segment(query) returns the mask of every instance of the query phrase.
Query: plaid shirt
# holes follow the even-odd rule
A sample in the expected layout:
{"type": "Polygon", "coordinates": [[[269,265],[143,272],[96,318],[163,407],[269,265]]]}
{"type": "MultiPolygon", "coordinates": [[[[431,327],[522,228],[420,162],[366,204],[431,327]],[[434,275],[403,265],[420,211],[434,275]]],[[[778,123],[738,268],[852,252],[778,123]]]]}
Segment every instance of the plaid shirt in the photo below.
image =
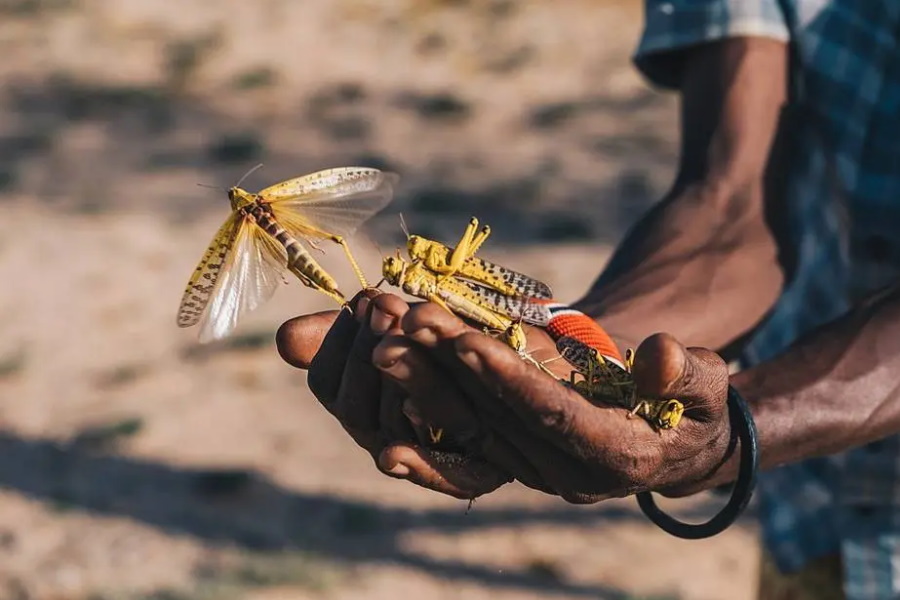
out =
{"type": "MultiPolygon", "coordinates": [[[[797,253],[797,266],[774,310],[754,336],[746,350],[743,365],[750,365],[778,354],[803,333],[842,314],[863,294],[898,279],[900,268],[900,0],[785,0],[794,17],[787,22],[778,0],[645,0],[647,22],[634,60],[637,67],[653,84],[676,89],[679,73],[675,49],[732,36],[760,36],[787,41],[791,30],[798,47],[797,68],[802,94],[796,99],[807,121],[798,128],[788,184],[790,242],[797,253]]],[[[840,551],[844,566],[844,592],[850,600],[900,597],[900,436],[893,437],[838,455],[796,463],[760,474],[759,493],[763,542],[783,572],[795,571],[817,557],[840,551]]]]}

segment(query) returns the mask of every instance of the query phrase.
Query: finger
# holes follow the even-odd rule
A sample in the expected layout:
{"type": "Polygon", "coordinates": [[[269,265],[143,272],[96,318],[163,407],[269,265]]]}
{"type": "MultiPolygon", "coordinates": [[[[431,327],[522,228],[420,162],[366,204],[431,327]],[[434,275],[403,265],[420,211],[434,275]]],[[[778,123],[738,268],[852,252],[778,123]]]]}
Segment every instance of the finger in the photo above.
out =
{"type": "Polygon", "coordinates": [[[469,500],[493,491],[513,479],[499,469],[481,460],[460,454],[429,450],[424,448],[407,444],[394,444],[385,448],[378,457],[378,464],[382,471],[391,476],[408,480],[422,487],[449,495],[456,498],[469,500]]]}
{"type": "Polygon", "coordinates": [[[381,391],[378,423],[383,444],[401,441],[410,441],[415,440],[426,444],[429,438],[425,434],[427,430],[418,431],[410,420],[404,406],[408,399],[408,393],[394,381],[382,377],[380,383],[381,391]]]}
{"type": "Polygon", "coordinates": [[[637,392],[640,397],[667,399],[674,398],[681,400],[685,405],[687,414],[696,421],[707,422],[719,422],[724,410],[729,379],[727,365],[719,355],[704,348],[686,348],[670,335],[662,333],[649,337],[639,346],[634,359],[633,371],[637,392]]]}
{"type": "Polygon", "coordinates": [[[412,341],[401,335],[388,335],[382,340],[373,353],[373,362],[385,375],[405,390],[409,399],[406,411],[412,413],[423,425],[441,428],[448,437],[447,442],[457,442],[460,447],[465,447],[466,443],[477,435],[480,425],[474,413],[469,407],[461,390],[444,370],[440,369],[430,357],[412,341]]]}
{"type": "Polygon", "coordinates": [[[625,488],[620,478],[602,467],[600,459],[586,463],[583,459],[575,458],[562,450],[556,445],[532,433],[519,423],[491,423],[492,430],[496,433],[483,450],[486,458],[492,463],[496,462],[512,475],[530,487],[547,490],[571,503],[579,504],[592,503],[611,496],[610,490],[618,491],[625,488]],[[587,464],[592,468],[589,473],[587,464]]]}
{"type": "MultiPolygon", "coordinates": [[[[407,339],[412,341],[427,352],[429,358],[450,374],[455,383],[465,394],[467,398],[479,397],[481,401],[478,413],[493,412],[496,418],[509,418],[510,410],[501,402],[492,402],[483,385],[459,359],[454,345],[456,338],[467,333],[477,332],[454,315],[432,303],[426,303],[411,307],[400,323],[407,339]]],[[[498,344],[506,349],[499,351],[513,352],[503,344],[498,344]]],[[[477,335],[484,335],[478,331],[477,335]]]]}
{"type": "Polygon", "coordinates": [[[481,443],[480,452],[488,463],[496,465],[503,471],[508,473],[522,484],[533,489],[549,494],[556,494],[555,490],[542,479],[537,470],[522,454],[517,448],[495,433],[489,433],[481,443]]]}
{"type": "Polygon", "coordinates": [[[624,418],[624,410],[593,405],[580,395],[564,386],[557,380],[527,364],[504,344],[479,334],[466,333],[457,337],[454,342],[459,361],[464,364],[483,387],[482,393],[473,395],[471,399],[478,409],[485,407],[489,415],[490,403],[501,402],[513,412],[527,429],[540,438],[550,442],[566,453],[581,459],[595,460],[598,453],[608,453],[611,449],[626,448],[637,442],[633,437],[653,433],[650,429],[643,431],[635,427],[632,421],[624,418]]]}
{"type": "Polygon", "coordinates": [[[476,331],[455,315],[433,303],[423,303],[414,306],[406,313],[400,323],[400,327],[407,336],[421,346],[432,351],[444,351],[446,356],[435,355],[436,357],[445,359],[452,354],[452,340],[465,332],[476,331]]]}
{"type": "Polygon", "coordinates": [[[283,360],[295,367],[303,369],[309,369],[315,355],[318,352],[329,332],[336,323],[341,312],[336,310],[330,310],[293,318],[283,323],[276,333],[276,347],[283,360]]]}
{"type": "Polygon", "coordinates": [[[346,355],[337,358],[345,363],[339,386],[330,410],[347,429],[356,435],[366,434],[366,447],[372,447],[371,437],[380,430],[382,415],[381,404],[382,398],[388,401],[387,415],[392,407],[401,418],[399,399],[394,395],[383,396],[380,373],[372,364],[372,353],[383,335],[373,330],[372,324],[379,331],[388,329],[401,318],[406,309],[406,303],[392,294],[380,294],[369,300],[364,317],[366,323],[359,327],[356,335],[346,355]]]}

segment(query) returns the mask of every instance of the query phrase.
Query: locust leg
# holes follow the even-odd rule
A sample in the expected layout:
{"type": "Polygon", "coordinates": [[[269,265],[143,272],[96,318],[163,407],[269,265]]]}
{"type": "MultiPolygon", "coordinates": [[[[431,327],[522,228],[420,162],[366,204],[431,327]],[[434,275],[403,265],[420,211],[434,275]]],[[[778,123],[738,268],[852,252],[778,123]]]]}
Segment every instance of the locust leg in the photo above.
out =
{"type": "Polygon", "coordinates": [[[346,241],[342,236],[332,235],[329,239],[341,245],[354,271],[360,282],[363,289],[365,289],[369,287],[368,283],[362,271],[352,253],[346,241]]]}
{"type": "Polygon", "coordinates": [[[490,226],[485,225],[473,239],[471,240],[470,247],[467,253],[466,259],[473,257],[477,252],[489,236],[491,232],[490,226]]]}
{"type": "Polygon", "coordinates": [[[467,259],[474,254],[474,250],[470,250],[476,237],[476,232],[478,225],[478,219],[472,216],[459,242],[450,253],[447,259],[446,266],[442,266],[442,271],[441,276],[437,279],[439,284],[456,274],[460,270],[467,259]]]}
{"type": "Polygon", "coordinates": [[[650,414],[650,404],[647,400],[639,401],[629,413],[629,418],[632,418],[637,415],[641,415],[642,416],[650,414]]]}
{"type": "Polygon", "coordinates": [[[328,296],[334,300],[343,307],[347,307],[349,306],[345,297],[339,291],[332,291],[324,288],[315,282],[294,265],[289,266],[290,272],[296,276],[303,284],[328,296]]]}
{"type": "Polygon", "coordinates": [[[443,436],[443,428],[436,428],[432,425],[428,425],[428,432],[430,440],[432,444],[438,444],[441,440],[443,436]]]}
{"type": "Polygon", "coordinates": [[[428,300],[437,304],[452,314],[457,315],[440,296],[434,293],[426,295],[428,300]]]}

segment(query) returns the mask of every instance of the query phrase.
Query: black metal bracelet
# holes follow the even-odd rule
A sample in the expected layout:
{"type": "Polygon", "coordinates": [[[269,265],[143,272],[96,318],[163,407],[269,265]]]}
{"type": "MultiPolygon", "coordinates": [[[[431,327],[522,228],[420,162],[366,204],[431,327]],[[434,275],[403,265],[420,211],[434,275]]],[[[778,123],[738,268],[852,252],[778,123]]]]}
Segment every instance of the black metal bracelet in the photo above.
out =
{"type": "Polygon", "coordinates": [[[732,430],[740,441],[740,462],[738,476],[727,504],[721,511],[706,523],[698,524],[690,524],[679,521],[661,511],[656,505],[651,492],[642,492],[637,494],[638,503],[642,511],[652,522],[671,535],[685,539],[702,539],[714,536],[728,528],[742,513],[750,501],[756,484],[759,461],[758,435],[753,418],[745,399],[729,384],[727,402],[732,430]]]}

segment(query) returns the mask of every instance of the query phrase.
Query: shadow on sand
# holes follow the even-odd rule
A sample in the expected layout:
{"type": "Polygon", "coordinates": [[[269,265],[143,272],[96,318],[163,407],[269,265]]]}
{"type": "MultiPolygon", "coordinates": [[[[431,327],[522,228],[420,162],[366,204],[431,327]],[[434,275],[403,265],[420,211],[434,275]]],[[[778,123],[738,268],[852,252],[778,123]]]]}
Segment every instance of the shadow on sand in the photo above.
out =
{"type": "MultiPolygon", "coordinates": [[[[539,524],[581,526],[645,518],[635,509],[601,505],[589,511],[566,505],[548,509],[507,508],[466,510],[465,502],[455,509],[416,510],[386,507],[325,494],[306,493],[281,487],[254,472],[192,470],[118,456],[90,453],[75,446],[44,440],[27,440],[5,433],[0,435],[0,487],[67,509],[88,511],[99,515],[124,516],[173,534],[193,536],[207,542],[227,543],[252,551],[304,551],[344,565],[392,564],[421,570],[439,578],[477,582],[488,587],[530,589],[544,592],[616,599],[630,597],[622,591],[600,585],[571,583],[539,576],[527,570],[505,571],[457,561],[436,559],[404,550],[400,537],[415,531],[455,534],[482,529],[539,524]]],[[[710,503],[681,515],[688,519],[704,519],[714,510],[710,503]]]]}

